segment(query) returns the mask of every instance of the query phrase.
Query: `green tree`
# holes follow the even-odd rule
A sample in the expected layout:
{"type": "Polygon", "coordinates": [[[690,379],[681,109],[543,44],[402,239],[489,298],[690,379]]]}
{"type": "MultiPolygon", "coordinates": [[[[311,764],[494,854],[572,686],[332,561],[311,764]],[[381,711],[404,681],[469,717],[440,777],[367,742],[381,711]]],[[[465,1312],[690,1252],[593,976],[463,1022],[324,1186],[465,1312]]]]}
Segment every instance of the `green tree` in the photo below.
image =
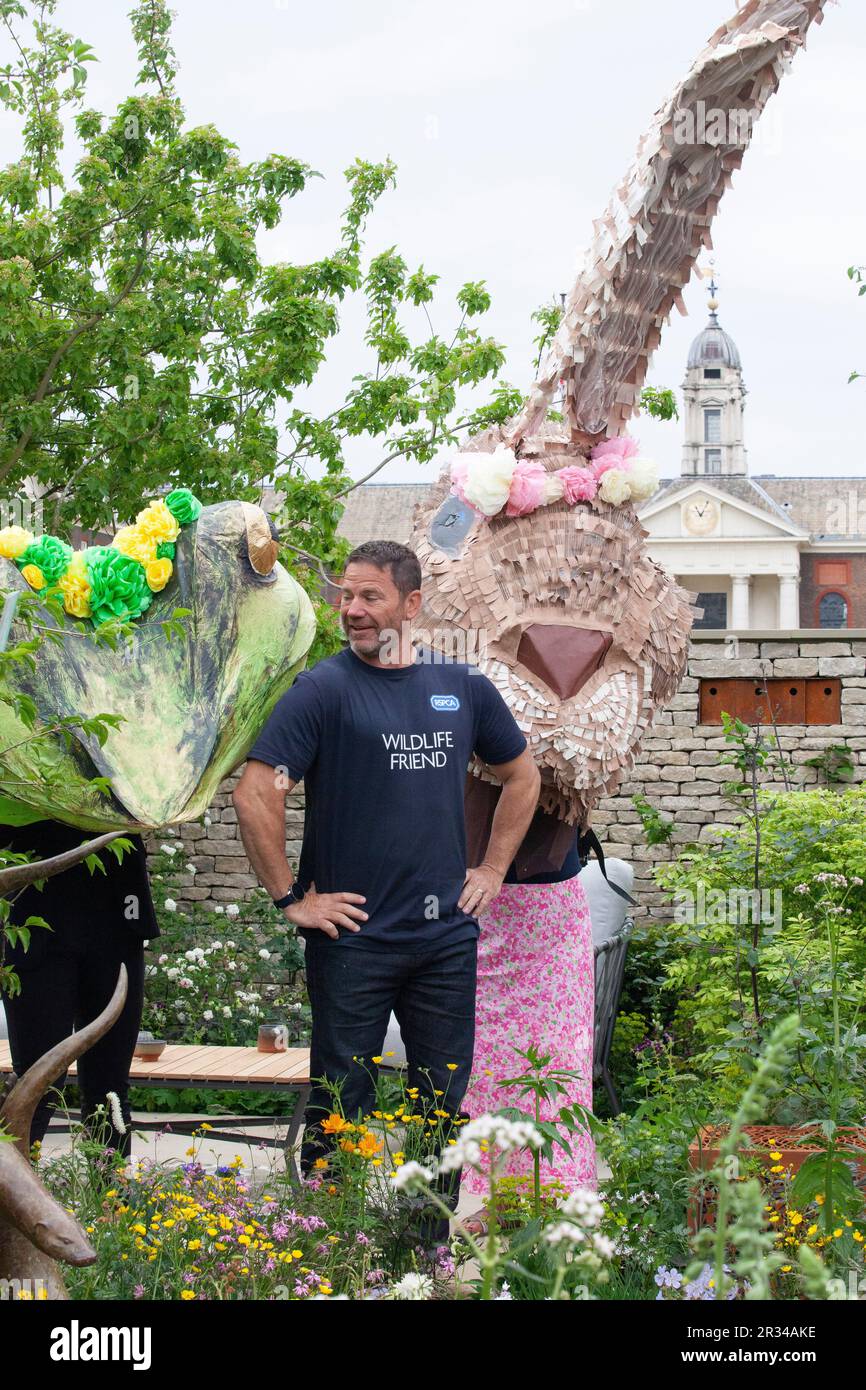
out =
{"type": "Polygon", "coordinates": [[[434,331],[429,313],[438,276],[409,266],[394,247],[367,258],[362,241],[371,211],[396,178],[393,163],[357,160],[346,170],[347,202],[332,249],[311,264],[264,264],[256,244],[260,233],[278,226],[316,172],[301,160],[281,153],[243,164],[233,143],[211,125],[188,128],[177,89],[166,0],[139,0],[129,15],[140,62],[134,90],[110,116],[84,106],[90,47],[53,23],[56,0],[0,0],[0,37],[9,53],[0,66],[0,102],[21,119],[21,158],[0,172],[0,491],[12,496],[32,477],[44,495],[46,529],[126,521],[161,485],[183,483],[207,502],[230,496],[255,500],[263,479],[274,478],[288,505],[284,540],[333,567],[343,555],[335,530],[350,481],[345,470],[345,443],[366,435],[381,446],[377,468],[397,457],[425,462],[463,434],[513,413],[520,398],[506,386],[496,386],[478,410],[465,407],[473,389],[495,378],[503,363],[503,348],[476,325],[491,303],[482,282],[465,284],[457,294],[458,326],[444,337],[434,331]],[[318,416],[296,399],[317,375],[340,325],[340,305],[353,292],[366,304],[365,369],[356,375],[344,400],[318,416]],[[81,150],[72,177],[64,175],[64,145],[73,127],[81,150]]]}

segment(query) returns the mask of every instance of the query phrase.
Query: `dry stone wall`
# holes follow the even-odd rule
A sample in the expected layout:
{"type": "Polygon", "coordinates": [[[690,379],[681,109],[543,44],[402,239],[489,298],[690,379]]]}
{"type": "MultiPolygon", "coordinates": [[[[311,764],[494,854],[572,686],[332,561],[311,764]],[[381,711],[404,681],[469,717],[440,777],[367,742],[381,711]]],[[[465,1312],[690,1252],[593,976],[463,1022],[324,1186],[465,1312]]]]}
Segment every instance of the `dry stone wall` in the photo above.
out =
{"type": "MultiPolygon", "coordinates": [[[[607,854],[629,860],[635,868],[634,895],[641,905],[640,913],[663,918],[666,904],[652,877],[653,864],[669,858],[686,842],[710,840],[717,826],[735,821],[739,813],[722,792],[732,772],[718,761],[726,745],[720,726],[698,723],[700,678],[836,676],[841,682],[841,723],[837,725],[779,726],[780,742],[793,768],[793,783],[800,788],[819,783],[820,771],[805,764],[832,744],[846,743],[855,766],[853,781],[866,779],[866,631],[849,629],[823,634],[812,629],[793,633],[745,633],[738,636],[736,649],[716,633],[694,634],[688,670],[675,697],[658,716],[643,745],[641,758],[616,795],[603,799],[592,820],[607,854]],[[669,845],[648,847],[632,797],[642,794],[662,815],[675,821],[669,845]]],[[[185,825],[148,841],[150,851],[169,841],[183,848],[171,881],[178,906],[244,903],[257,884],[244,852],[230,796],[237,774],[223,783],[203,823],[185,825]]],[[[302,786],[288,798],[286,816],[287,856],[296,867],[303,827],[304,803],[302,786]]]]}

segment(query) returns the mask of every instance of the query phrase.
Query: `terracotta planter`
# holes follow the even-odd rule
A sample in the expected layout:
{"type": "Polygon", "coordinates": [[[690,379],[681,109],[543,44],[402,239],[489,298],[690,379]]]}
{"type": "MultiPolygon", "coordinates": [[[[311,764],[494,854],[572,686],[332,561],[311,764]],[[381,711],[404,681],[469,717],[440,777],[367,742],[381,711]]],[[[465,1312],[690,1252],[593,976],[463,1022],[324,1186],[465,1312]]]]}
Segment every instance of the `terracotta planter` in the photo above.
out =
{"type": "MultiPolygon", "coordinates": [[[[739,1151],[742,1158],[765,1159],[768,1167],[774,1162],[780,1164],[795,1174],[806,1160],[821,1149],[821,1142],[809,1142],[809,1137],[818,1133],[817,1127],[802,1128],[771,1125],[751,1125],[745,1127],[739,1151]],[[768,1159],[770,1151],[782,1155],[776,1161],[768,1159]]],[[[728,1131],[723,1126],[704,1126],[689,1148],[689,1169],[695,1173],[712,1169],[719,1157],[720,1142],[728,1131]]],[[[838,1132],[846,1149],[862,1152],[862,1159],[856,1160],[859,1174],[866,1179],[866,1127],[847,1127],[838,1132]]],[[[688,1216],[689,1229],[694,1231],[712,1219],[712,1200],[693,1190],[690,1194],[688,1216]]]]}

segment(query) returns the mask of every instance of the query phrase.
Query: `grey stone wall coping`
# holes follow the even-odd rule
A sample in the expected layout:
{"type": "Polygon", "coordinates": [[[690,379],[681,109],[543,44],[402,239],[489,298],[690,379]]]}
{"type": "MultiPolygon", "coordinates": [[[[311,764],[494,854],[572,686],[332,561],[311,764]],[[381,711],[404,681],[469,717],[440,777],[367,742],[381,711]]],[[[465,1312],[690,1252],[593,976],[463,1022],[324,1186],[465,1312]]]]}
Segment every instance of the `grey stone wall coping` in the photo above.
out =
{"type": "Polygon", "coordinates": [[[690,639],[694,644],[703,641],[722,641],[729,636],[745,641],[838,641],[863,640],[866,636],[866,629],[847,628],[835,629],[811,629],[781,630],[703,629],[691,632],[690,639]]]}

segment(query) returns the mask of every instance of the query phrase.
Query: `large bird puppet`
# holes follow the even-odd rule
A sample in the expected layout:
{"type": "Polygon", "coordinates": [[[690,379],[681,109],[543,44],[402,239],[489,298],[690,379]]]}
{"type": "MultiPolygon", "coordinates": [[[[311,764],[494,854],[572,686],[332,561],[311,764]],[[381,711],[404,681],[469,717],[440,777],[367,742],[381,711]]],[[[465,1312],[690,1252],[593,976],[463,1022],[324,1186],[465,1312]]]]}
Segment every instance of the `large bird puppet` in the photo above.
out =
{"type": "MultiPolygon", "coordinates": [[[[469,440],[416,511],[413,541],[425,575],[420,625],[433,650],[475,652],[480,667],[497,685],[525,734],[542,775],[539,811],[517,866],[520,876],[557,869],[597,800],[615,789],[629,769],[656,711],[674,694],[686,667],[692,597],[649,557],[634,504],[650,496],[657,483],[653,468],[624,431],[639,401],[651,353],[702,251],[711,247],[711,223],[757,120],[813,22],[820,22],[825,0],[749,0],[710,39],[686,76],[656,113],[631,166],[599,221],[548,356],[518,418],[469,440]],[[550,406],[560,390],[564,421],[550,419],[550,406]]],[[[477,762],[467,783],[467,824],[472,862],[481,862],[499,790],[492,773],[477,762]]]]}

